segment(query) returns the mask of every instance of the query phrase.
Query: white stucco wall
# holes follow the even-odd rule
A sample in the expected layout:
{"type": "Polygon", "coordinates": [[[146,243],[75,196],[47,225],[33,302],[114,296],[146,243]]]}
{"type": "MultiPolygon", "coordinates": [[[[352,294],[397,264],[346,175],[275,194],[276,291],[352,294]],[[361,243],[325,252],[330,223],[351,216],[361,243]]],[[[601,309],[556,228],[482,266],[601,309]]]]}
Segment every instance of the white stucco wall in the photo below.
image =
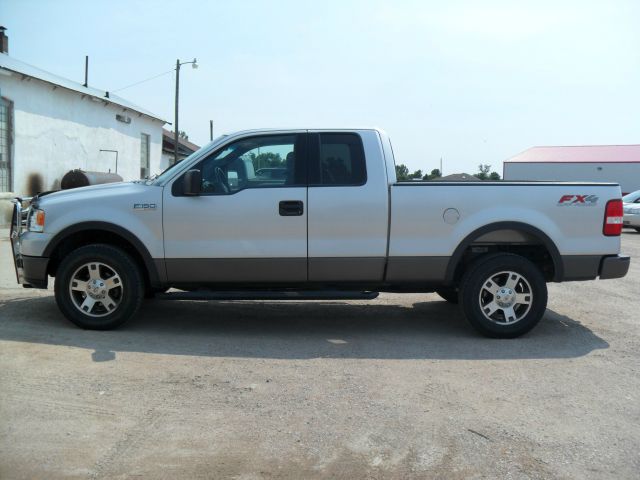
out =
{"type": "Polygon", "coordinates": [[[58,189],[61,178],[69,170],[79,168],[89,171],[116,172],[115,153],[100,152],[101,148],[119,151],[117,172],[125,180],[139,179],[140,173],[141,133],[150,134],[150,174],[161,172],[162,122],[112,104],[94,100],[89,97],[31,78],[25,78],[15,73],[11,75],[0,75],[0,94],[13,102],[13,167],[12,184],[14,192],[25,195],[32,194],[30,184],[37,183],[39,175],[43,190],[58,189]],[[116,120],[116,113],[121,113],[131,118],[131,124],[126,124],[116,120]]]}
{"type": "Polygon", "coordinates": [[[169,154],[165,152],[161,152],[161,158],[160,165],[161,171],[162,171],[166,169],[170,166],[174,159],[174,155],[169,154]]]}
{"type": "Polygon", "coordinates": [[[623,194],[640,189],[640,163],[616,163],[612,162],[600,163],[580,163],[576,162],[566,163],[544,163],[504,162],[504,180],[567,181],[606,182],[615,182],[620,184],[623,194]]]}

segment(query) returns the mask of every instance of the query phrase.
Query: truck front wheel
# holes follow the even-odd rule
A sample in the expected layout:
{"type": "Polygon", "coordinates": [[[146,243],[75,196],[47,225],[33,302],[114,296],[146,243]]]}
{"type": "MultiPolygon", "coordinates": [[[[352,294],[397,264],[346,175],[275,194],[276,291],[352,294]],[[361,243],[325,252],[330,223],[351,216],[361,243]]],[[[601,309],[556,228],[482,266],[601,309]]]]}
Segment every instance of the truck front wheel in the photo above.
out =
{"type": "Polygon", "coordinates": [[[473,327],[485,336],[496,338],[513,338],[522,335],[535,327],[545,313],[547,302],[547,290],[545,278],[537,267],[527,259],[518,255],[497,253],[481,258],[468,269],[462,280],[460,297],[464,314],[473,327]]]}
{"type": "Polygon", "coordinates": [[[79,248],[65,257],[57,271],[55,285],[55,296],[58,307],[67,318],[79,327],[87,329],[104,330],[115,328],[133,316],[140,306],[144,293],[144,282],[139,268],[129,255],[120,249],[109,245],[96,244],[79,248]]]}
{"type": "Polygon", "coordinates": [[[459,296],[458,291],[454,288],[444,287],[437,290],[436,289],[436,293],[442,298],[448,302],[454,304],[459,304],[459,296]]]}

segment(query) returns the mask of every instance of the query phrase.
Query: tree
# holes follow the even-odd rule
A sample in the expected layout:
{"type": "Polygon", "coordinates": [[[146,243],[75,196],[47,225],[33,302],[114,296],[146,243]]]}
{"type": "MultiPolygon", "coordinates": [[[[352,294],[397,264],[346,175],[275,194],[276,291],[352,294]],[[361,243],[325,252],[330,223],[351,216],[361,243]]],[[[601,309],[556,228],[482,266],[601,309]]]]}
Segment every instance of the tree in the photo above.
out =
{"type": "Polygon", "coordinates": [[[404,164],[400,164],[395,166],[396,171],[397,181],[407,181],[409,177],[409,170],[404,164]]]}
{"type": "Polygon", "coordinates": [[[421,170],[418,170],[416,171],[410,175],[409,176],[410,179],[422,179],[423,175],[421,170]]]}
{"type": "Polygon", "coordinates": [[[439,169],[433,169],[430,174],[426,174],[423,178],[423,180],[431,180],[443,177],[439,169]]]}
{"type": "Polygon", "coordinates": [[[501,179],[500,175],[496,172],[491,170],[491,165],[487,164],[482,164],[478,166],[479,173],[473,175],[481,180],[489,180],[496,181],[501,179]]]}
{"type": "Polygon", "coordinates": [[[262,168],[281,168],[285,167],[285,162],[282,158],[279,153],[267,152],[256,154],[253,151],[248,154],[252,161],[255,170],[262,168]]]}
{"type": "Polygon", "coordinates": [[[479,173],[475,174],[476,177],[481,180],[486,180],[489,178],[489,174],[491,166],[492,165],[486,164],[480,164],[478,167],[479,173]]]}

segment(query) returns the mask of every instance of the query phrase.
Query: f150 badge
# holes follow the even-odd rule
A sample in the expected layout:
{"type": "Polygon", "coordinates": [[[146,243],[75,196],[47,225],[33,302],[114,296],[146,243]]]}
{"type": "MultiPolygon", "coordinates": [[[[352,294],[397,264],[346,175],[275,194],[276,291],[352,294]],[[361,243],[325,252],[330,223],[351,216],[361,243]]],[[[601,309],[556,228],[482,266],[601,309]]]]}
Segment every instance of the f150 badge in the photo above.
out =
{"type": "Polygon", "coordinates": [[[133,207],[134,210],[155,210],[156,208],[156,204],[154,203],[135,203],[133,207]]]}
{"type": "Polygon", "coordinates": [[[557,206],[596,206],[599,198],[597,195],[563,195],[559,200],[557,206]]]}

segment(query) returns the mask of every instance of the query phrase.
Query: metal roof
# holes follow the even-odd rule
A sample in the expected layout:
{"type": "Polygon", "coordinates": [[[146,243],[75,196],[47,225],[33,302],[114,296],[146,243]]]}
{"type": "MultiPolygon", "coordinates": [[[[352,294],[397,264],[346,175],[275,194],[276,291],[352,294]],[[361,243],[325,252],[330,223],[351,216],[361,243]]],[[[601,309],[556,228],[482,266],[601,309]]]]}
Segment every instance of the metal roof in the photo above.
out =
{"type": "Polygon", "coordinates": [[[151,112],[140,107],[124,99],[106,91],[91,87],[86,87],[76,82],[53,74],[18,60],[4,53],[0,53],[0,68],[42,81],[77,93],[95,98],[147,116],[151,118],[159,120],[164,123],[169,123],[168,121],[151,112]]]}
{"type": "MultiPolygon", "coordinates": [[[[174,132],[163,128],[163,151],[165,148],[164,142],[168,142],[170,145],[170,151],[173,151],[174,145],[175,136],[174,132]]],[[[201,148],[197,145],[179,136],[178,142],[180,146],[184,147],[189,153],[195,152],[201,148]]]]}
{"type": "Polygon", "coordinates": [[[532,147],[505,161],[505,163],[640,163],[640,145],[588,145],[586,146],[544,146],[532,147]]]}

